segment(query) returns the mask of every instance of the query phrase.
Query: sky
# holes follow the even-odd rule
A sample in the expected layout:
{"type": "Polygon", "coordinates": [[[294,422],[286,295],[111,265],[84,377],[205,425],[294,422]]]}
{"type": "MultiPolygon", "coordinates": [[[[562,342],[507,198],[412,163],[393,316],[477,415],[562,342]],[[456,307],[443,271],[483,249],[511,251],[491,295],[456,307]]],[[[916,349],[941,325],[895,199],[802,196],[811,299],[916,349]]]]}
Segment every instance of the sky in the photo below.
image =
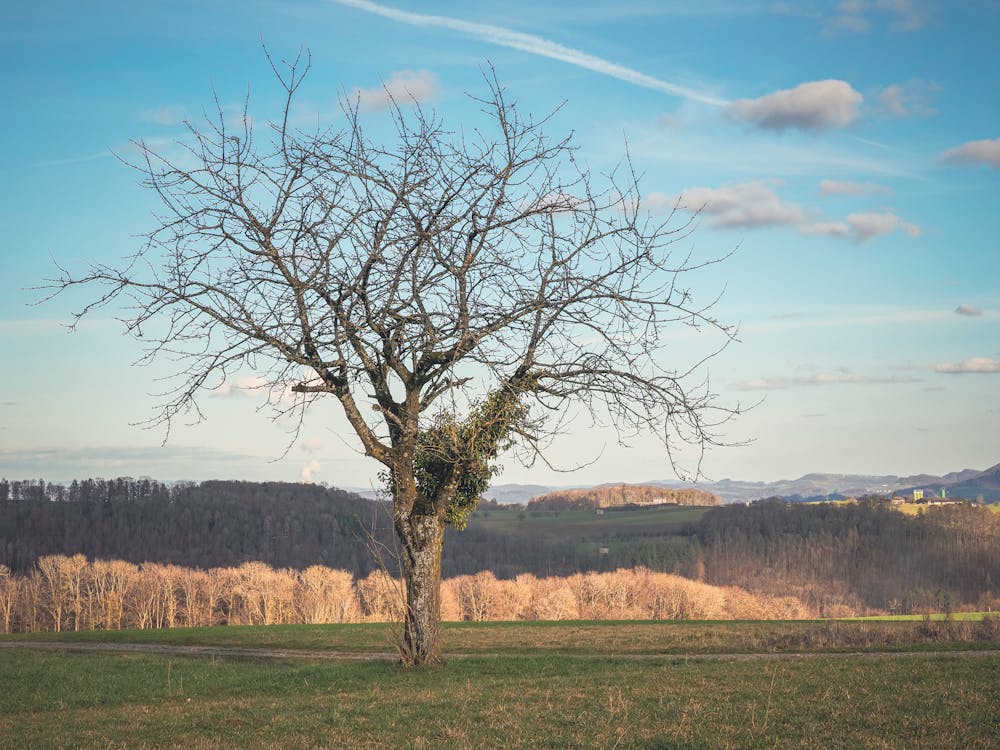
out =
{"type": "MultiPolygon", "coordinates": [[[[727,443],[705,455],[700,468],[708,479],[778,480],[813,472],[896,474],[986,468],[1000,461],[1000,157],[1000,5],[993,0],[845,0],[841,2],[726,0],[562,3],[516,0],[501,3],[388,0],[213,0],[3,3],[0,13],[0,220],[4,229],[0,252],[0,476],[64,481],[76,477],[149,476],[164,480],[223,478],[320,482],[357,488],[375,484],[378,465],[363,456],[334,403],[315,404],[296,439],[271,415],[260,392],[237,380],[202,399],[206,420],[162,430],[145,428],[171,364],[136,365],[143,351],[106,309],[88,318],[71,334],[65,326],[89,297],[76,293],[41,302],[57,264],[80,272],[92,261],[116,262],[140,247],[139,235],[155,226],[156,199],[124,163],[139,138],[162,150],[184,148],[185,120],[198,121],[217,98],[227,113],[248,99],[255,119],[277,116],[281,101],[261,45],[279,60],[308,49],[312,65],[295,114],[336,125],[340,96],[358,97],[374,128],[385,116],[386,91],[434,110],[456,128],[475,117],[472,96],[484,94],[483,69],[491,65],[522,111],[543,115],[559,108],[548,127],[553,136],[572,133],[579,157],[595,173],[612,168],[627,151],[641,176],[645,204],[653,211],[701,209],[688,248],[699,257],[733,256],[691,281],[699,299],[715,299],[718,318],[739,326],[739,341],[708,362],[708,376],[723,403],[754,406],[724,428],[727,443]]],[[[668,479],[673,472],[660,444],[652,437],[619,445],[614,432],[577,418],[553,445],[550,466],[524,467],[508,458],[497,481],[559,485],[668,479]]],[[[680,331],[671,354],[682,368],[707,343],[680,331]]]]}

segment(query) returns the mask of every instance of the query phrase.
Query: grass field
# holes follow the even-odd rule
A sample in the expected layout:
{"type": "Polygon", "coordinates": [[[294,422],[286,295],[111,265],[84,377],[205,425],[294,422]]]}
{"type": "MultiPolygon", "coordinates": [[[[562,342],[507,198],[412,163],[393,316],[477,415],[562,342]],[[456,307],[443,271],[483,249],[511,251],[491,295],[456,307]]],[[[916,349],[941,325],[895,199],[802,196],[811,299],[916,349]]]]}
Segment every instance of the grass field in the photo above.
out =
{"type": "Polygon", "coordinates": [[[469,525],[497,531],[546,535],[555,532],[563,535],[606,536],[622,533],[634,533],[637,528],[651,534],[674,533],[687,524],[697,522],[709,507],[687,507],[666,505],[653,507],[625,510],[608,510],[599,516],[594,510],[537,511],[487,508],[478,510],[470,517],[469,525]]]}
{"type": "MultiPolygon", "coordinates": [[[[648,748],[803,747],[850,748],[996,747],[1000,732],[1000,639],[947,643],[947,635],[975,634],[976,623],[921,622],[681,623],[556,623],[456,624],[445,629],[448,651],[466,654],[435,670],[401,671],[388,661],[334,662],[310,658],[271,659],[208,655],[196,657],[140,653],[82,653],[0,648],[0,747],[383,748],[549,747],[648,748]],[[858,656],[815,653],[816,649],[855,650],[866,642],[885,653],[858,656]],[[766,653],[787,650],[802,656],[776,658],[766,653]],[[920,628],[936,637],[919,641],[920,628]],[[962,648],[962,652],[940,653],[946,647],[962,648]],[[708,657],[728,650],[734,657],[708,657]]],[[[63,641],[112,641],[379,652],[388,649],[386,625],[206,629],[45,635],[63,641]]],[[[7,641],[42,637],[3,637],[7,641]]]]}
{"type": "MultiPolygon", "coordinates": [[[[931,623],[920,618],[892,617],[827,621],[575,621],[567,622],[545,621],[476,623],[444,623],[443,635],[446,653],[480,655],[579,654],[674,655],[732,653],[792,653],[821,650],[830,652],[912,649],[971,649],[1000,647],[1000,619],[978,622],[983,615],[969,614],[968,619],[949,621],[939,614],[931,623]]],[[[54,633],[46,632],[0,636],[0,641],[40,640],[67,643],[131,643],[234,648],[278,648],[290,650],[371,653],[392,651],[393,625],[375,624],[246,626],[54,633]]]]}
{"type": "Polygon", "coordinates": [[[659,570],[684,574],[688,570],[695,553],[692,538],[682,532],[699,521],[709,507],[664,506],[623,510],[608,510],[599,515],[593,510],[536,511],[513,509],[480,508],[469,519],[469,529],[497,536],[510,536],[539,549],[559,549],[556,559],[566,555],[574,560],[572,569],[596,567],[609,570],[643,565],[659,570]]]}

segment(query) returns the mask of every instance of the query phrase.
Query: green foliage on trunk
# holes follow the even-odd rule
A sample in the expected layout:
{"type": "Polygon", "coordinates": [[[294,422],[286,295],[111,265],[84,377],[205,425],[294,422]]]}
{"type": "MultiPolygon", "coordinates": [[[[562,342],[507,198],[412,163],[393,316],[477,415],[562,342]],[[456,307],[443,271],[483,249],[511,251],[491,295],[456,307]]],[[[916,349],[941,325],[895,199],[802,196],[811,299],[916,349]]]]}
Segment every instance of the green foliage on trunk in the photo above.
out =
{"type": "Polygon", "coordinates": [[[445,511],[445,523],[463,530],[469,517],[500,467],[495,461],[498,454],[513,445],[512,430],[526,418],[528,409],[521,401],[522,394],[531,388],[534,381],[515,389],[498,389],[473,408],[465,419],[458,421],[453,413],[440,413],[430,427],[421,431],[414,463],[414,473],[421,501],[429,505],[436,504],[448,485],[457,481],[455,492],[445,511]]]}

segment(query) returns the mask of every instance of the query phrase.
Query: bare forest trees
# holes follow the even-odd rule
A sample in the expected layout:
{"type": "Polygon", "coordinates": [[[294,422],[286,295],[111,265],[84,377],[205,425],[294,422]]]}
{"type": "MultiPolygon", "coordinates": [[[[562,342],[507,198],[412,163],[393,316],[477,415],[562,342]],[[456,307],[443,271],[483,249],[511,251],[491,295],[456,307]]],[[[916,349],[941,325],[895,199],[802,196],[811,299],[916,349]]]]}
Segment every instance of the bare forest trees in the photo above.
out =
{"type": "Polygon", "coordinates": [[[449,130],[433,112],[400,104],[389,111],[395,136],[384,146],[368,135],[389,123],[366,123],[356,103],[346,102],[340,129],[297,130],[292,106],[308,67],[300,60],[272,66],[287,96],[284,111],[270,126],[259,126],[247,110],[237,125],[222,109],[204,126],[190,125],[183,158],[176,160],[140,142],[139,172],[161,200],[160,222],[142,249],[123,266],[97,264],[81,275],[65,271],[52,283],[56,291],[80,285],[101,289],[82,314],[111,303],[127,306],[126,330],[149,345],[149,357],[181,362],[177,388],[161,406],[161,421],[198,410],[198,395],[241,370],[261,375],[275,394],[296,394],[296,405],[279,408],[301,414],[319,396],[338,400],[366,455],[383,464],[406,585],[403,658],[417,664],[439,661],[441,547],[446,523],[462,526],[494,472],[500,452],[515,447],[528,462],[542,456],[563,415],[579,409],[613,425],[623,437],[646,432],[661,439],[669,456],[682,443],[705,447],[717,441],[716,428],[734,412],[718,406],[705,378],[667,355],[665,332],[676,326],[715,330],[723,346],[734,334],[692,299],[686,276],[703,266],[673,247],[690,229],[653,218],[641,205],[639,187],[629,161],[598,182],[578,163],[569,139],[550,139],[544,132],[550,118],[535,119],[521,112],[491,75],[477,121],[449,130]]]}
{"type": "MultiPolygon", "coordinates": [[[[158,564],[136,565],[121,561],[87,560],[81,556],[52,555],[41,559],[29,575],[15,576],[0,568],[0,632],[141,629],[219,625],[255,625],[363,622],[399,622],[403,615],[402,582],[379,570],[357,580],[348,572],[315,565],[304,570],[276,569],[259,562],[205,570],[158,564]]],[[[456,621],[492,621],[594,619],[754,619],[811,617],[817,613],[797,598],[752,594],[740,588],[711,586],[674,575],[639,568],[559,577],[537,577],[526,573],[506,581],[486,572],[443,580],[441,594],[445,619],[456,621]]]]}

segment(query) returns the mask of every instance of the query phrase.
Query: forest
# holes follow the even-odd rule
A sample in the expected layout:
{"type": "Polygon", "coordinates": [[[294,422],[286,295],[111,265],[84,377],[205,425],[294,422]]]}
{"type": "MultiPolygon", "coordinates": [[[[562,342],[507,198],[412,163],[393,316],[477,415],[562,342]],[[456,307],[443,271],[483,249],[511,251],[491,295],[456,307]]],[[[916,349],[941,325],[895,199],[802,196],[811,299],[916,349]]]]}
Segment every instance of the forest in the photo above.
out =
{"type": "MultiPolygon", "coordinates": [[[[771,499],[750,504],[700,508],[615,510],[598,517],[591,511],[541,511],[483,502],[464,531],[448,530],[442,566],[447,578],[489,573],[502,582],[528,574],[539,579],[640,568],[714,586],[735,587],[767,598],[792,597],[807,610],[822,616],[993,608],[1000,572],[1000,512],[969,504],[929,508],[915,516],[903,515],[875,497],[852,504],[800,504],[771,499]]],[[[150,480],[84,480],[65,486],[40,481],[0,482],[0,562],[15,576],[33,576],[41,557],[83,555],[87,560],[166,565],[202,570],[261,563],[278,570],[303,571],[316,564],[341,571],[357,583],[383,567],[371,550],[380,548],[385,569],[394,574],[392,537],[385,504],[319,485],[221,481],[168,485],[150,480]]]]}
{"type": "MultiPolygon", "coordinates": [[[[349,572],[316,565],[301,570],[277,569],[259,562],[206,570],[154,563],[138,565],[119,560],[89,560],[83,555],[50,555],[41,557],[28,575],[12,575],[0,565],[0,633],[45,631],[143,629],[224,625],[263,625],[401,621],[404,607],[403,582],[379,570],[357,579],[349,572]]],[[[454,621],[602,619],[781,619],[811,617],[816,614],[795,597],[754,595],[737,587],[718,587],[669,574],[637,569],[542,578],[526,573],[505,581],[486,571],[442,580],[442,617],[454,621]]]]}

